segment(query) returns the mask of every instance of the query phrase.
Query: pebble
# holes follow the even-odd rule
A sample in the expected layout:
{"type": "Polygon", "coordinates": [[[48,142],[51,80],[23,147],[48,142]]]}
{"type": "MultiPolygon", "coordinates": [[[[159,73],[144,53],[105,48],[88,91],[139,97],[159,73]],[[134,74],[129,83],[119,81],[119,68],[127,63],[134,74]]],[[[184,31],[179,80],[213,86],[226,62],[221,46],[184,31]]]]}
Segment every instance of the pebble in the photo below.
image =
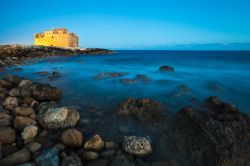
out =
{"type": "Polygon", "coordinates": [[[15,142],[16,138],[16,134],[15,130],[10,127],[1,127],[0,130],[0,141],[3,145],[8,144],[13,144],[15,142]]]}
{"type": "Polygon", "coordinates": [[[17,116],[14,121],[14,128],[18,130],[23,130],[26,126],[31,125],[35,125],[37,124],[35,120],[30,118],[21,116],[17,116]]]}
{"type": "Polygon", "coordinates": [[[1,160],[0,161],[0,165],[4,165],[8,166],[9,165],[13,165],[22,164],[30,161],[31,157],[31,155],[29,151],[25,148],[23,149],[22,149],[6,157],[1,160]]]}
{"type": "Polygon", "coordinates": [[[83,158],[86,160],[97,160],[99,158],[99,154],[96,152],[90,151],[86,151],[84,152],[83,153],[83,158]]]}
{"type": "Polygon", "coordinates": [[[89,150],[98,151],[102,150],[104,146],[104,142],[101,138],[100,135],[95,135],[95,136],[89,139],[84,145],[84,149],[89,150]]]}
{"type": "Polygon", "coordinates": [[[83,139],[83,135],[82,135],[81,131],[80,131],[76,129],[68,129],[64,131],[63,132],[61,135],[61,139],[62,143],[66,146],[73,147],[78,147],[82,146],[83,139]]]}
{"type": "Polygon", "coordinates": [[[36,136],[37,135],[38,127],[33,125],[28,125],[30,126],[26,126],[21,134],[22,139],[24,140],[24,144],[31,142],[36,136]]]}

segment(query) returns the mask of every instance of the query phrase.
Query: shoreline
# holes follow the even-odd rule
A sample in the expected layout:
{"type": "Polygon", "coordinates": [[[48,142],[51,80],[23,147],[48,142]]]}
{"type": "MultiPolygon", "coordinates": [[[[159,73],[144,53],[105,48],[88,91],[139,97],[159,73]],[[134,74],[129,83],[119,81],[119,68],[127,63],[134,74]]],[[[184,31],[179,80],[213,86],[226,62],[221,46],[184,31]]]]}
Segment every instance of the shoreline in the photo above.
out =
{"type": "Polygon", "coordinates": [[[57,47],[43,46],[25,45],[21,45],[18,44],[14,45],[0,45],[0,67],[9,66],[16,66],[21,65],[24,61],[35,58],[39,58],[51,56],[64,56],[83,55],[94,55],[109,54],[113,54],[114,52],[110,50],[106,49],[96,48],[69,48],[57,47]]]}

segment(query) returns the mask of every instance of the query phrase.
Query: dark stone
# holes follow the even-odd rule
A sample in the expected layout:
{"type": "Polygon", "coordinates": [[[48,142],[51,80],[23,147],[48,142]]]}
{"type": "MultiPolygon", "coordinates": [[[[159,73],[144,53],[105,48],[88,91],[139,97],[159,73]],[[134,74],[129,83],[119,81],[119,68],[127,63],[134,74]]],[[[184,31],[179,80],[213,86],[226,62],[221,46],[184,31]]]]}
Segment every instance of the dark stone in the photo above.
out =
{"type": "Polygon", "coordinates": [[[51,149],[45,150],[40,153],[35,159],[35,162],[37,166],[59,166],[59,150],[57,148],[53,148],[51,149]]]}
{"type": "Polygon", "coordinates": [[[161,66],[159,69],[159,71],[164,71],[162,72],[167,71],[174,71],[175,69],[173,67],[169,66],[161,66]]]}

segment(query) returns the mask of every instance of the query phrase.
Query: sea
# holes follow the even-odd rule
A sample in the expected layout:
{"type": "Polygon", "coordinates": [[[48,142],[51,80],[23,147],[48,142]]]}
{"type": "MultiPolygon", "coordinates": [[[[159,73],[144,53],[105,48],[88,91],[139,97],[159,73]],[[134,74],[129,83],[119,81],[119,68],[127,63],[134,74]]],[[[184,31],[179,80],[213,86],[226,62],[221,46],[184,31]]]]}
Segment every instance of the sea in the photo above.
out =
{"type": "Polygon", "coordinates": [[[222,101],[230,103],[234,105],[243,113],[250,114],[250,51],[163,51],[159,50],[155,51],[145,50],[115,50],[114,54],[106,55],[92,55],[62,56],[48,57],[40,59],[31,59],[21,66],[22,70],[17,70],[17,67],[9,67],[0,73],[1,76],[8,74],[12,74],[28,78],[41,83],[48,83],[62,90],[63,98],[58,105],[72,107],[79,111],[81,115],[81,127],[86,136],[98,133],[108,139],[116,139],[121,142],[124,135],[130,135],[149,136],[153,140],[157,131],[148,130],[143,128],[146,124],[137,125],[138,121],[132,121],[117,118],[116,114],[122,102],[128,98],[149,98],[162,103],[165,107],[167,113],[174,114],[184,107],[189,106],[198,108],[202,108],[209,96],[218,96],[222,101]],[[158,69],[162,66],[171,66],[176,70],[163,72],[158,69]],[[115,77],[109,77],[106,73],[124,73],[115,77]],[[51,77],[51,72],[60,72],[60,77],[51,77]],[[37,74],[37,72],[49,72],[49,74],[37,74]]]}

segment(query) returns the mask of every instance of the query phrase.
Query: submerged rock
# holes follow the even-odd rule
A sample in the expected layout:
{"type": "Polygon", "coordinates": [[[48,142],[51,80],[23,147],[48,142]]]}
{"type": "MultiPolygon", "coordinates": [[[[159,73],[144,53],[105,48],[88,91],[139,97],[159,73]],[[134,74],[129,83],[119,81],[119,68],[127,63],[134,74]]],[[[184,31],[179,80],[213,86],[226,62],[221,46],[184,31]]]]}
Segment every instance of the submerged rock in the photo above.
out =
{"type": "Polygon", "coordinates": [[[96,77],[95,75],[95,79],[99,80],[100,79],[114,78],[118,77],[122,77],[127,75],[127,73],[123,72],[101,72],[103,73],[99,73],[96,77]]]}
{"type": "Polygon", "coordinates": [[[86,151],[84,152],[83,153],[83,158],[86,160],[97,160],[99,158],[99,154],[96,152],[90,151],[86,151]]]}
{"type": "Polygon", "coordinates": [[[173,67],[169,66],[162,66],[159,68],[159,71],[165,72],[163,71],[174,71],[175,69],[173,67]]]}
{"type": "Polygon", "coordinates": [[[99,135],[95,135],[95,136],[89,139],[84,145],[84,149],[89,150],[98,151],[102,150],[104,146],[104,142],[100,136],[99,135]]]}
{"type": "Polygon", "coordinates": [[[66,155],[65,157],[64,155],[62,161],[61,166],[82,166],[82,164],[81,160],[77,154],[74,153],[68,156],[66,155]]]}
{"type": "Polygon", "coordinates": [[[150,141],[147,138],[143,137],[130,136],[126,136],[124,137],[123,150],[126,152],[132,155],[134,155],[140,157],[145,157],[152,153],[152,149],[150,141]]]}
{"type": "Polygon", "coordinates": [[[164,107],[159,102],[149,99],[139,99],[129,98],[122,103],[118,112],[119,115],[132,115],[144,122],[146,121],[155,123],[154,122],[158,123],[162,121],[164,113],[164,107]]]}
{"type": "Polygon", "coordinates": [[[39,155],[35,158],[35,162],[37,166],[59,166],[59,150],[56,148],[50,148],[52,149],[45,150],[40,153],[40,155],[39,155]]]}
{"type": "Polygon", "coordinates": [[[45,128],[50,129],[56,129],[61,128],[72,127],[76,125],[80,118],[80,116],[78,112],[73,109],[66,107],[62,107],[56,108],[48,106],[45,105],[43,109],[41,106],[39,110],[38,108],[38,112],[37,119],[40,125],[45,128]]]}
{"type": "Polygon", "coordinates": [[[64,131],[63,132],[61,135],[61,140],[64,145],[70,147],[80,147],[82,144],[83,140],[83,136],[81,132],[82,131],[80,131],[76,129],[68,129],[64,131]]]}

